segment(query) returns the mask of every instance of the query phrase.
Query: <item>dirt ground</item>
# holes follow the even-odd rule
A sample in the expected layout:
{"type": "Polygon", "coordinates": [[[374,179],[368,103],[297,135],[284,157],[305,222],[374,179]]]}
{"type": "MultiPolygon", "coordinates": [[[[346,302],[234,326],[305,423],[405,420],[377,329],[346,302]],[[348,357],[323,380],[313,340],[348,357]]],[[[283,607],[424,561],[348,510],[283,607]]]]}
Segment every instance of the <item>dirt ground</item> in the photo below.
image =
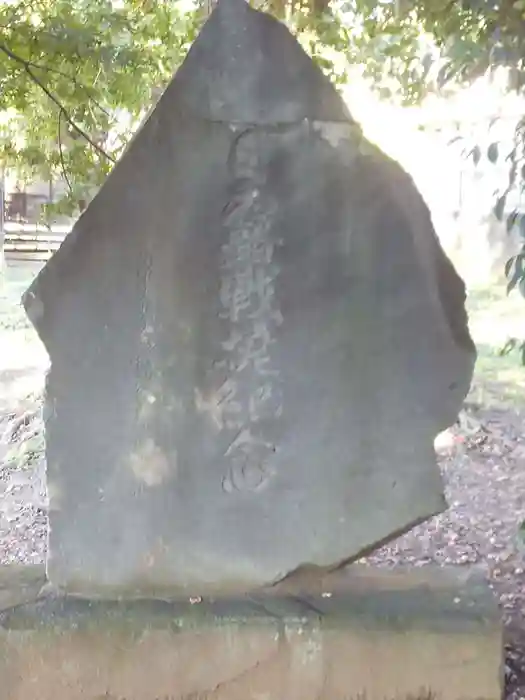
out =
{"type": "MultiPolygon", "coordinates": [[[[437,439],[436,445],[450,508],[377,552],[366,561],[371,564],[385,566],[409,563],[417,567],[430,563],[464,566],[475,564],[483,568],[500,604],[508,629],[506,680],[506,698],[525,698],[525,519],[525,372],[516,356],[499,358],[498,351],[509,336],[525,333],[525,301],[518,296],[505,297],[503,290],[471,292],[468,298],[472,332],[479,349],[479,357],[474,384],[458,424],[437,439]]],[[[43,427],[41,414],[44,377],[48,362],[46,353],[20,307],[20,296],[38,270],[37,264],[7,266],[0,284],[0,562],[42,562],[46,549],[46,505],[43,427]]]]}

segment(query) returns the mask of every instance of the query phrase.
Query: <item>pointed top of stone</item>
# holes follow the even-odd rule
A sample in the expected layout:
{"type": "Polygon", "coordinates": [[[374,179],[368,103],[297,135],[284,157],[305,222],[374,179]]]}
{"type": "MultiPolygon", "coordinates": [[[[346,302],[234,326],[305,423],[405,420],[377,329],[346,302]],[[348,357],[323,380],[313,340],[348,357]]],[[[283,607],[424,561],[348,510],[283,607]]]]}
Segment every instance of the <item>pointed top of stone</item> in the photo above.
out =
{"type": "Polygon", "coordinates": [[[232,9],[238,8],[242,6],[246,7],[246,0],[217,0],[216,4],[216,8],[218,7],[232,9]]]}
{"type": "Polygon", "coordinates": [[[279,21],[250,7],[244,0],[220,0],[166,92],[166,99],[173,100],[173,91],[177,92],[177,102],[185,104],[186,108],[204,118],[216,121],[264,125],[296,122],[306,118],[323,121],[346,121],[351,118],[342,99],[329,81],[307,55],[297,41],[279,21]]]}

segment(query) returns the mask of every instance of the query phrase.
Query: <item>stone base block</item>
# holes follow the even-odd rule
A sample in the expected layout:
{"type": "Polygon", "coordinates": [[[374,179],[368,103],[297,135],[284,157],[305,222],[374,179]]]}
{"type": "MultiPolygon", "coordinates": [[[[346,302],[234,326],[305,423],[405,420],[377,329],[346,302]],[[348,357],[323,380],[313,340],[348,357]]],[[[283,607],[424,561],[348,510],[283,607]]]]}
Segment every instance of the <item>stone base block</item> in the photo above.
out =
{"type": "Polygon", "coordinates": [[[273,589],[231,599],[176,601],[143,600],[121,601],[94,601],[39,594],[42,571],[33,571],[34,585],[31,592],[31,573],[3,568],[0,572],[0,700],[328,700],[416,698],[452,700],[500,700],[502,689],[502,627],[497,607],[488,587],[476,573],[429,569],[393,572],[357,567],[319,579],[291,581],[273,589]]]}

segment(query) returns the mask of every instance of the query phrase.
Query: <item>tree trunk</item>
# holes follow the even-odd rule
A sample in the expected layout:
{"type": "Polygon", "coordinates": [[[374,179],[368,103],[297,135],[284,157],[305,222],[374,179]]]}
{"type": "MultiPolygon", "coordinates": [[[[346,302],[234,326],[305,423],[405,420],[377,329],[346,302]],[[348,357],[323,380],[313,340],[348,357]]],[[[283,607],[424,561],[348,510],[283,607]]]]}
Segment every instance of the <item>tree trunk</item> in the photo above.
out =
{"type": "Polygon", "coordinates": [[[325,13],[328,9],[329,4],[329,0],[311,0],[311,11],[314,16],[320,16],[325,13]]]}

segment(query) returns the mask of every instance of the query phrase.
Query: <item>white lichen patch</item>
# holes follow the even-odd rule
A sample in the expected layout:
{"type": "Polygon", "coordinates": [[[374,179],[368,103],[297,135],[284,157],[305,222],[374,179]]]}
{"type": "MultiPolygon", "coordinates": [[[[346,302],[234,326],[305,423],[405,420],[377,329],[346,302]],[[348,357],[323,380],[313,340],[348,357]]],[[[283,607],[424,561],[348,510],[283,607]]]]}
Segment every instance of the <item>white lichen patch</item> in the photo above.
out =
{"type": "Polygon", "coordinates": [[[175,452],[171,455],[169,460],[162,450],[159,448],[151,438],[147,438],[129,457],[129,466],[134,475],[138,480],[151,487],[161,485],[168,477],[176,475],[177,469],[177,461],[175,452]]]}
{"type": "Polygon", "coordinates": [[[222,414],[223,410],[221,404],[223,398],[218,390],[212,396],[204,395],[197,387],[194,392],[195,396],[195,407],[198,413],[207,415],[210,420],[212,425],[219,431],[223,430],[224,424],[222,414]]]}
{"type": "Polygon", "coordinates": [[[54,479],[50,479],[48,474],[47,481],[47,487],[48,507],[50,511],[57,511],[61,509],[61,504],[63,497],[62,489],[60,487],[54,479]]]}
{"type": "Polygon", "coordinates": [[[357,140],[356,139],[356,129],[355,125],[349,123],[341,122],[314,121],[312,124],[314,130],[319,136],[325,140],[334,148],[339,148],[343,143],[357,140]]]}
{"type": "Polygon", "coordinates": [[[362,157],[373,156],[377,151],[377,147],[365,138],[360,127],[354,123],[319,121],[313,121],[311,124],[313,131],[331,147],[339,152],[339,154],[348,165],[352,164],[357,158],[362,157]]]}
{"type": "Polygon", "coordinates": [[[137,416],[139,424],[145,424],[153,419],[156,400],[155,394],[146,390],[140,390],[137,409],[137,416]]]}

